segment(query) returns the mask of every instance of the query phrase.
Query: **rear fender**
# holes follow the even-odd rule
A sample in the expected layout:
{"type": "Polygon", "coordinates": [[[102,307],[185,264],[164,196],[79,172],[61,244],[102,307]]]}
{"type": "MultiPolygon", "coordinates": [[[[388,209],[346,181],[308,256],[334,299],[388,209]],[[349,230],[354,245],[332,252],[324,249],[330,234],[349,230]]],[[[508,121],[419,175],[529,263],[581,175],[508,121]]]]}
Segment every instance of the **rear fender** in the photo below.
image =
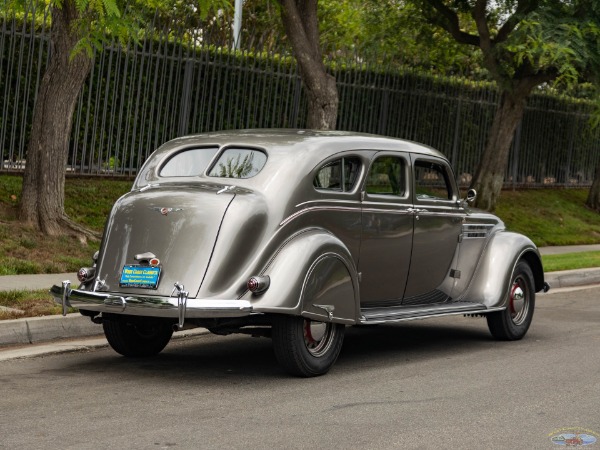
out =
{"type": "Polygon", "coordinates": [[[311,228],[297,233],[278,250],[261,274],[270,277],[270,284],[268,290],[261,294],[246,293],[242,298],[251,301],[254,311],[266,313],[279,313],[297,315],[318,320],[349,324],[356,323],[359,310],[359,297],[357,272],[350,253],[344,244],[333,235],[322,229],[311,228]]]}
{"type": "Polygon", "coordinates": [[[510,282],[515,266],[520,260],[524,260],[529,264],[534,276],[535,291],[539,293],[544,287],[544,274],[540,255],[534,243],[527,237],[516,233],[501,231],[491,237],[489,242],[467,290],[457,300],[481,303],[488,307],[506,307],[510,282]]]}

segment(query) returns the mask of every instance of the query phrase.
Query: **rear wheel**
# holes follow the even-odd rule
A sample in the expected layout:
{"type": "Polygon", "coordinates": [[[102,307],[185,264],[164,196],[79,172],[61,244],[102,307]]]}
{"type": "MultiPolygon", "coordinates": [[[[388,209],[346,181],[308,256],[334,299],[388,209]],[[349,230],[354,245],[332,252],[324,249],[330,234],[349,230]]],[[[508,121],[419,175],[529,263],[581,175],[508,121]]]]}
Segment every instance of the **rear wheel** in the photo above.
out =
{"type": "Polygon", "coordinates": [[[519,340],[526,334],[532,321],[535,303],[535,292],[533,274],[530,267],[526,262],[521,260],[516,266],[513,275],[508,294],[508,304],[506,310],[493,313],[487,315],[488,326],[492,335],[499,340],[519,340]]]}
{"type": "Polygon", "coordinates": [[[279,362],[287,372],[297,376],[308,377],[317,376],[327,373],[337,359],[342,347],[345,328],[342,324],[329,323],[314,321],[300,317],[284,315],[277,317],[273,324],[272,335],[275,354],[279,362]]]}
{"type": "Polygon", "coordinates": [[[113,349],[118,353],[124,356],[131,357],[137,357],[152,356],[157,354],[163,350],[172,337],[173,331],[171,322],[159,319],[144,319],[132,318],[130,321],[125,318],[111,318],[110,316],[104,318],[103,323],[104,332],[108,342],[113,349]]]}

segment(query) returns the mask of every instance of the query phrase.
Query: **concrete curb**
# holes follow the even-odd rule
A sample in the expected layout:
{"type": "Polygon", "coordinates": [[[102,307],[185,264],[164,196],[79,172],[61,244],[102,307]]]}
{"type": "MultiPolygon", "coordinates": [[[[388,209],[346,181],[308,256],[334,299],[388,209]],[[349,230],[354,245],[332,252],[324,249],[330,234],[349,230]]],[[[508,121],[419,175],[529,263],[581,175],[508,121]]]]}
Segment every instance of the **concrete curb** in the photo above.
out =
{"type": "Polygon", "coordinates": [[[102,335],[102,328],[95,324],[87,317],[82,316],[78,313],[73,313],[66,316],[48,316],[0,321],[0,345],[31,344],[59,339],[102,335]]]}
{"type": "Polygon", "coordinates": [[[576,287],[596,284],[600,284],[600,268],[589,268],[591,269],[560,271],[545,273],[545,281],[549,283],[552,288],[576,287]]]}

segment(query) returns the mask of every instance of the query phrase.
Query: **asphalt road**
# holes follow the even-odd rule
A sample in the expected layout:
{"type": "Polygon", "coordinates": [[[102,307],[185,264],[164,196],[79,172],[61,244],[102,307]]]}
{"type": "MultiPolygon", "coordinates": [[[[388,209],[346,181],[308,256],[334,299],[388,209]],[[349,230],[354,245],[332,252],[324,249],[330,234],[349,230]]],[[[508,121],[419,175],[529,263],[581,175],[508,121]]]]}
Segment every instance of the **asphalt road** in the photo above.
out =
{"type": "Polygon", "coordinates": [[[595,434],[599,441],[585,448],[600,448],[600,288],[589,289],[538,296],[534,322],[526,338],[518,342],[495,342],[490,336],[484,319],[455,317],[386,326],[348,329],[341,357],[328,375],[313,379],[290,378],[276,365],[269,339],[240,336],[218,337],[209,335],[172,342],[157,358],[130,360],[104,349],[0,362],[0,449],[196,449],[362,448],[441,449],[541,449],[562,448],[549,440],[563,429],[576,426],[595,434]]]}

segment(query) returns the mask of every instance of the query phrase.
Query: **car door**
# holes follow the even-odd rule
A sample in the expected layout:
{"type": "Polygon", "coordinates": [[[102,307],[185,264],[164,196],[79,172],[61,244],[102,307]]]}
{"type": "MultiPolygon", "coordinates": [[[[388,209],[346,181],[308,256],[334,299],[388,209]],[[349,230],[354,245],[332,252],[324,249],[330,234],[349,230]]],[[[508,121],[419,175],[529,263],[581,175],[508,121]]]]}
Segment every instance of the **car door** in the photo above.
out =
{"type": "Polygon", "coordinates": [[[361,295],[361,306],[385,306],[400,305],[405,288],[409,269],[413,229],[412,199],[410,189],[410,158],[408,154],[395,152],[394,153],[378,152],[373,158],[364,182],[362,198],[362,231],[359,262],[359,271],[361,275],[360,291],[361,295]]]}
{"type": "Polygon", "coordinates": [[[444,160],[431,156],[411,154],[413,187],[412,192],[414,223],[410,268],[402,303],[410,305],[436,303],[449,300],[455,278],[461,275],[456,269],[457,251],[465,212],[459,201],[457,188],[450,168],[444,160]]]}

